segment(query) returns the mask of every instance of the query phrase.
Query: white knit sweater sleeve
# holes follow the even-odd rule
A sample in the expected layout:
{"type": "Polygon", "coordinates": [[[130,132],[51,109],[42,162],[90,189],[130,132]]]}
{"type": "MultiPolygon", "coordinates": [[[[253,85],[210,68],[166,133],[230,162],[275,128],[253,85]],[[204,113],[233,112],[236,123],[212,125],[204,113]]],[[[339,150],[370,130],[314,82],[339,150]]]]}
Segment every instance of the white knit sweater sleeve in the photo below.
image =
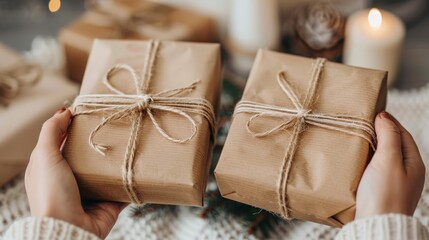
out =
{"type": "Polygon", "coordinates": [[[335,239],[338,240],[386,240],[384,239],[400,240],[404,239],[411,240],[429,240],[429,235],[427,227],[423,226],[417,218],[399,214],[387,214],[385,215],[381,215],[359,219],[345,225],[337,235],[335,239]]]}
{"type": "Polygon", "coordinates": [[[39,218],[33,217],[29,217],[17,221],[13,223],[5,233],[3,240],[101,240],[97,236],[76,226],[61,220],[45,217],[39,218]]]}

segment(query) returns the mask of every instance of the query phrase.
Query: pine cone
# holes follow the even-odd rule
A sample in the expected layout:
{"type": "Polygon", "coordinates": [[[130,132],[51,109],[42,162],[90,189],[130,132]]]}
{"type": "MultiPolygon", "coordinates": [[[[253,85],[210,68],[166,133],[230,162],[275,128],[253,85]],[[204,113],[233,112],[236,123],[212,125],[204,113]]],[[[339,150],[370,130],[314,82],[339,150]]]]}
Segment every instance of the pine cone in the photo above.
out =
{"type": "Polygon", "coordinates": [[[341,53],[342,45],[342,41],[344,37],[344,31],[345,21],[339,10],[334,6],[332,4],[320,2],[311,3],[298,8],[293,16],[292,23],[293,24],[292,33],[294,38],[292,43],[295,50],[300,54],[311,57],[325,57],[331,59],[338,57],[341,53]]]}
{"type": "Polygon", "coordinates": [[[343,38],[344,20],[339,10],[332,5],[327,3],[319,2],[318,3],[306,5],[297,11],[295,22],[295,30],[299,37],[310,47],[316,50],[328,49],[334,46],[343,38]]]}

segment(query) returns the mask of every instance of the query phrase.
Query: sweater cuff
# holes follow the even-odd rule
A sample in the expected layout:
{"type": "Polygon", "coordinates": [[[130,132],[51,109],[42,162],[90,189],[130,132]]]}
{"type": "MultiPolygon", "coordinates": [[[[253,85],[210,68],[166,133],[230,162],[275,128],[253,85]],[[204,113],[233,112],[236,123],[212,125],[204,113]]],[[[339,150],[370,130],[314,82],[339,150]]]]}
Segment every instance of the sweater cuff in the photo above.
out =
{"type": "Polygon", "coordinates": [[[393,239],[411,239],[409,240],[418,239],[422,239],[426,240],[429,239],[428,229],[419,222],[416,218],[400,214],[387,214],[383,215],[379,215],[356,220],[344,226],[336,237],[336,240],[347,240],[351,239],[355,240],[366,239],[364,240],[393,239]]]}
{"type": "Polygon", "coordinates": [[[101,240],[96,235],[76,226],[64,221],[52,218],[46,217],[29,217],[17,221],[12,224],[6,232],[4,236],[4,240],[49,240],[75,239],[86,240],[101,240]]]}

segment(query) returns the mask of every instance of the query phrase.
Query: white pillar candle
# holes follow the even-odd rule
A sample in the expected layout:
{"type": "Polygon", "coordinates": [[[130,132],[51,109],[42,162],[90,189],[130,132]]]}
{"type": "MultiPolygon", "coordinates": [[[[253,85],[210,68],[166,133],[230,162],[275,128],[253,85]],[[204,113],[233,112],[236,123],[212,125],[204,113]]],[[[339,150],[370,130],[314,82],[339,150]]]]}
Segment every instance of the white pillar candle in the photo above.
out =
{"type": "Polygon", "coordinates": [[[231,12],[229,29],[228,33],[229,37],[243,48],[246,49],[256,50],[261,47],[272,48],[277,48],[279,44],[279,29],[278,6],[277,0],[234,0],[232,3],[232,12],[231,12]]]}
{"type": "Polygon", "coordinates": [[[256,53],[259,48],[270,49],[278,49],[280,45],[280,28],[278,8],[278,0],[233,0],[231,3],[231,8],[227,33],[227,38],[230,45],[228,51],[231,56],[231,61],[235,69],[244,74],[248,74],[251,68],[256,53]]]}
{"type": "Polygon", "coordinates": [[[386,11],[381,11],[377,9],[365,10],[357,12],[350,16],[346,24],[345,40],[343,58],[345,64],[368,68],[379,69],[388,71],[388,86],[391,86],[396,76],[398,71],[403,40],[405,35],[405,28],[403,22],[396,16],[386,11]]]}

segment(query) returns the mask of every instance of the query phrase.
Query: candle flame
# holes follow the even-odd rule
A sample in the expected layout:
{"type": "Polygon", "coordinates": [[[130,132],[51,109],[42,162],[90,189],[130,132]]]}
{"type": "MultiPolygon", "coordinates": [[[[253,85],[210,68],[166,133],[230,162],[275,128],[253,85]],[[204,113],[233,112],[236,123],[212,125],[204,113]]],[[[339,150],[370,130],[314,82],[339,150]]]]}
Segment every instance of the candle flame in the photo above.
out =
{"type": "Polygon", "coordinates": [[[368,20],[369,24],[371,27],[376,29],[380,28],[380,27],[382,23],[382,16],[380,11],[376,8],[372,8],[369,12],[368,16],[368,20]]]}
{"type": "Polygon", "coordinates": [[[60,9],[61,5],[61,4],[60,0],[50,0],[48,4],[49,11],[53,13],[54,12],[58,11],[60,9]]]}

